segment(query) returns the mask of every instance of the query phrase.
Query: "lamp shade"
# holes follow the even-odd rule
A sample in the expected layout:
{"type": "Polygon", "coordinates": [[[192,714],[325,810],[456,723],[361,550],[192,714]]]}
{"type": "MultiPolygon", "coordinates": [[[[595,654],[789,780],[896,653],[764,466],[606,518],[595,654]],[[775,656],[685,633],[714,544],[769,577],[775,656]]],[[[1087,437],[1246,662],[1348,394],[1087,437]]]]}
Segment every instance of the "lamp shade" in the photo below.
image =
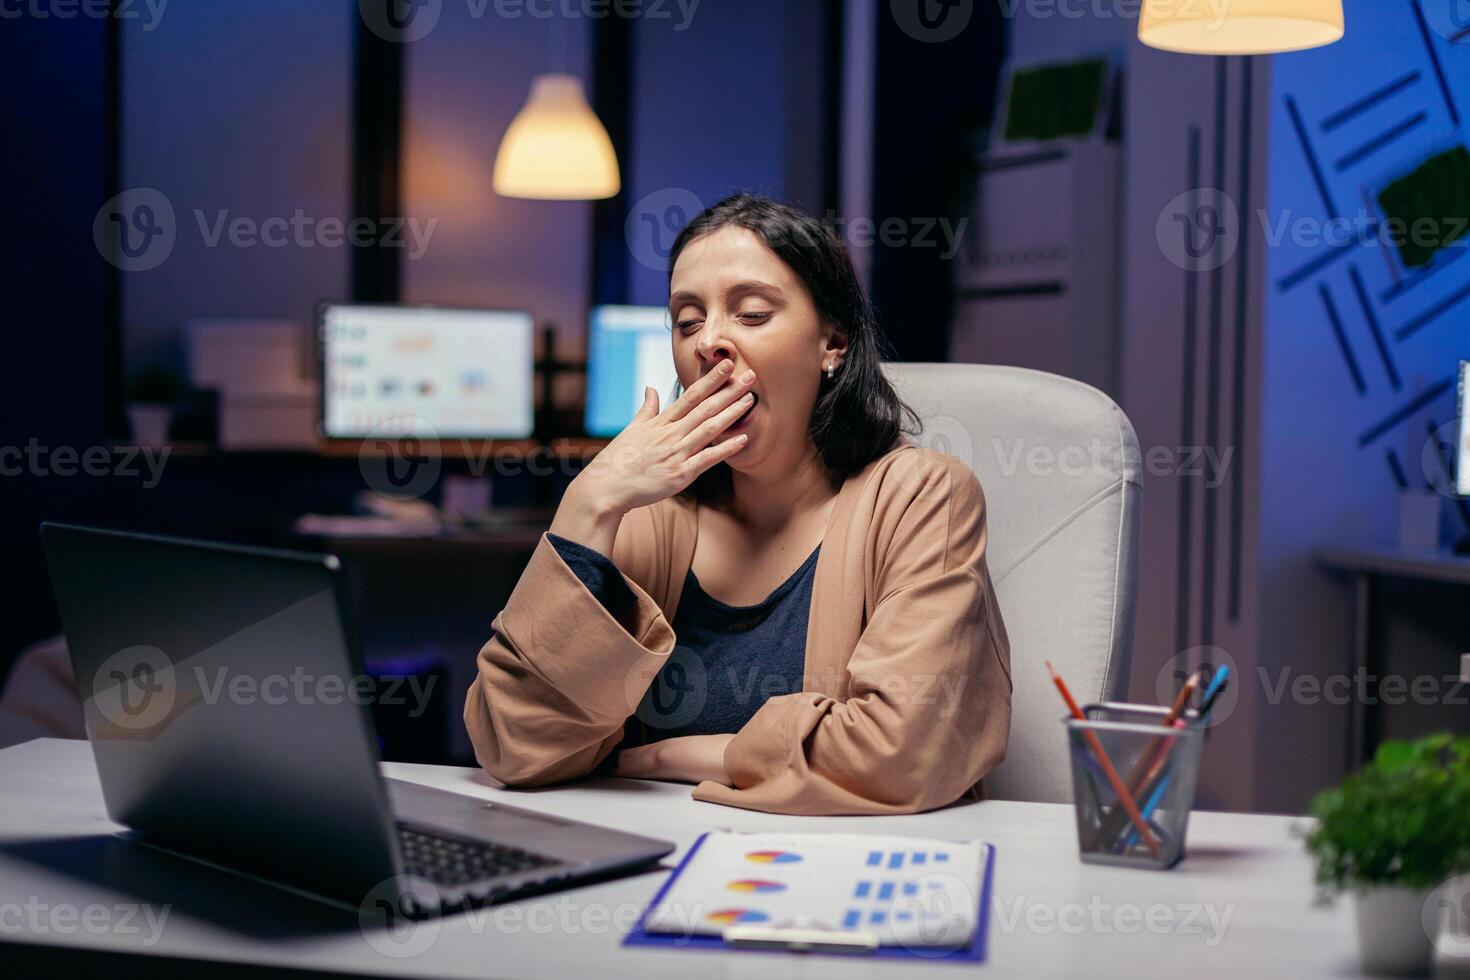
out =
{"type": "Polygon", "coordinates": [[[497,153],[493,174],[493,189],[503,196],[540,199],[583,200],[607,198],[619,193],[620,177],[616,156],[606,130],[585,100],[579,79],[565,74],[549,74],[536,77],[527,101],[510,124],[497,153]]]}
{"type": "Polygon", "coordinates": [[[1140,14],[1139,41],[1154,48],[1178,52],[1223,55],[1267,54],[1312,48],[1332,43],[1344,36],[1344,14],[1341,0],[1195,0],[1144,0],[1140,14]]]}

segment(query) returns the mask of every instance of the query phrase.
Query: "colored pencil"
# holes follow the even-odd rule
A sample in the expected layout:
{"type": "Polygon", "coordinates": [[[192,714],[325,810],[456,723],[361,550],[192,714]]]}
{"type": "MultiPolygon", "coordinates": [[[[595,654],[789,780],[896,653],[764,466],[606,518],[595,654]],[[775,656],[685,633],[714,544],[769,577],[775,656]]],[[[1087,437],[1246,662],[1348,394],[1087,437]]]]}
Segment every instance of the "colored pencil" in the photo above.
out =
{"type": "MultiPolygon", "coordinates": [[[[1166,754],[1173,741],[1169,735],[1161,735],[1152,740],[1141,755],[1129,779],[1129,790],[1137,797],[1142,797],[1153,773],[1160,761],[1161,752],[1166,754]]],[[[1190,697],[1199,686],[1201,671],[1197,670],[1187,678],[1162,720],[1163,726],[1167,728],[1183,727],[1183,722],[1179,720],[1187,708],[1190,697]]],[[[1110,845],[1126,827],[1122,813],[1116,812],[1102,823],[1094,837],[1093,844],[1094,849],[1111,849],[1110,845]]]]}

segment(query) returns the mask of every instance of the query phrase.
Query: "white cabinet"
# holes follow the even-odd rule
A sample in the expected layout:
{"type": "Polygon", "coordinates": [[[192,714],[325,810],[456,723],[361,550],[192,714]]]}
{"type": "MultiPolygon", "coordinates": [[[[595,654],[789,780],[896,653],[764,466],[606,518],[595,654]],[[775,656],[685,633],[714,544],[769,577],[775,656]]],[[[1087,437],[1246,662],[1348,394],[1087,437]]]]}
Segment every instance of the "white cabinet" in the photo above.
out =
{"type": "Polygon", "coordinates": [[[1019,151],[1009,150],[988,154],[982,162],[974,206],[955,278],[956,300],[949,359],[959,362],[1010,364],[1044,370],[1082,380],[1113,395],[1118,379],[1118,321],[1121,263],[1119,145],[1099,138],[1019,151]]]}

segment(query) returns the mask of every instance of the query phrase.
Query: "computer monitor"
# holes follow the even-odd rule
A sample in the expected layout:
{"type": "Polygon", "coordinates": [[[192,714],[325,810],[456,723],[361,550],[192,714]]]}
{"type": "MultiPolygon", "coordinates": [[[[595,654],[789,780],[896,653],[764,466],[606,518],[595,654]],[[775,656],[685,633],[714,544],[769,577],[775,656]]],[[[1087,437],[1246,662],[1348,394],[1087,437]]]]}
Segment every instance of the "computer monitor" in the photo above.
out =
{"type": "Polygon", "coordinates": [[[1467,410],[1470,410],[1470,360],[1462,360],[1459,365],[1458,380],[1457,422],[1458,426],[1456,458],[1456,493],[1461,496],[1470,496],[1470,422],[1467,422],[1467,410]]]}
{"type": "Polygon", "coordinates": [[[358,439],[392,434],[425,438],[527,438],[534,427],[534,318],[526,311],[458,309],[426,306],[370,305],[327,303],[319,309],[322,376],[321,434],[328,439],[358,439]]]}
{"type": "Polygon", "coordinates": [[[670,319],[667,308],[651,306],[602,305],[591,310],[589,326],[589,355],[585,427],[589,435],[603,437],[615,436],[631,421],[642,402],[644,386],[651,386],[659,393],[661,410],[666,407],[677,380],[672,354],[670,319]]]}

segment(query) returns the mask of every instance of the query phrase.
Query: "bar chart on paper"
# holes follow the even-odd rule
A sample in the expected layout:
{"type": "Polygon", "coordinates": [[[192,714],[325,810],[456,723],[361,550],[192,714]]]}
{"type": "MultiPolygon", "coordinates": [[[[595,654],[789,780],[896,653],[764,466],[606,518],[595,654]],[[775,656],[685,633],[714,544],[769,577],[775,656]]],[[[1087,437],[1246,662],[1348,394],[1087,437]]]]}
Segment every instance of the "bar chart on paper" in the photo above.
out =
{"type": "MultiPolygon", "coordinates": [[[[887,852],[876,850],[870,850],[865,863],[869,867],[885,867],[890,870],[899,870],[905,867],[913,868],[930,865],[931,853],[921,850],[898,850],[887,852]]],[[[950,856],[948,850],[939,850],[932,853],[933,865],[947,864],[950,856]]]]}
{"type": "Polygon", "coordinates": [[[648,932],[719,936],[728,926],[758,924],[763,926],[859,931],[874,935],[881,945],[947,947],[967,943],[978,925],[985,870],[994,849],[977,841],[945,841],[852,834],[745,834],[718,832],[707,835],[647,917],[648,932]]]}

